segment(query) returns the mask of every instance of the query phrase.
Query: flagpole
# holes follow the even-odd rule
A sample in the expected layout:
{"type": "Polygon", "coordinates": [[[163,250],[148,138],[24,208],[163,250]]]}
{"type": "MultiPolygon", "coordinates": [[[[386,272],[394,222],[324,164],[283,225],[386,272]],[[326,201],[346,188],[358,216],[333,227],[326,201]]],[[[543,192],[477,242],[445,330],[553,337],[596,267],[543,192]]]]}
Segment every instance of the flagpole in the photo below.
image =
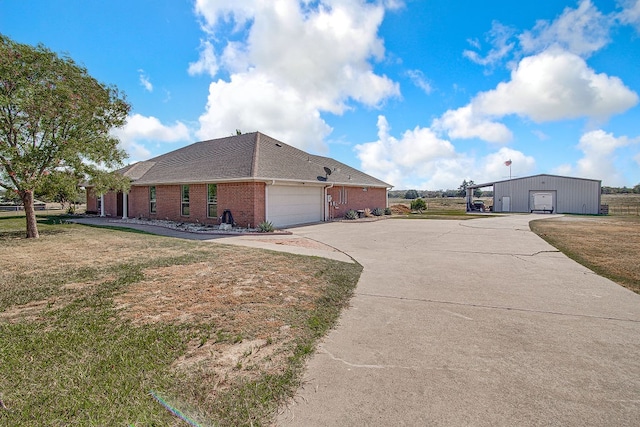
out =
{"type": "Polygon", "coordinates": [[[512,206],[513,202],[512,197],[512,170],[511,166],[512,164],[512,160],[510,159],[503,163],[509,167],[509,212],[513,211],[512,210],[512,206]]]}
{"type": "Polygon", "coordinates": [[[510,159],[509,162],[509,169],[510,173],[509,180],[510,183],[509,188],[510,198],[509,209],[510,213],[513,209],[512,208],[513,203],[512,194],[512,180],[511,165],[512,163],[510,159]]]}

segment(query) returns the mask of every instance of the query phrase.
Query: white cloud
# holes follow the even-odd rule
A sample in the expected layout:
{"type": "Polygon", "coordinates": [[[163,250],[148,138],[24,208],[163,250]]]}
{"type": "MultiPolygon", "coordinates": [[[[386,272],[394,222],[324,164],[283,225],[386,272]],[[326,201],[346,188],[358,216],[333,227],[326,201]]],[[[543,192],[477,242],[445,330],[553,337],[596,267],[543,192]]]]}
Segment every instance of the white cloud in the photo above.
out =
{"type": "Polygon", "coordinates": [[[138,69],[139,75],[139,79],[140,83],[148,92],[152,92],[153,90],[153,86],[149,79],[148,75],[146,75],[142,69],[138,69]]]}
{"type": "Polygon", "coordinates": [[[638,103],[638,95],[625,86],[619,78],[595,73],[581,57],[563,50],[552,48],[536,55],[524,58],[512,72],[510,81],[499,84],[496,89],[478,94],[472,102],[473,110],[481,114],[498,117],[514,114],[539,122],[588,117],[593,119],[604,120],[612,115],[623,112],[638,103]]]}
{"type": "Polygon", "coordinates": [[[362,170],[387,182],[398,188],[444,188],[452,181],[456,181],[465,174],[465,160],[455,152],[454,146],[448,141],[440,139],[431,129],[417,127],[404,133],[401,139],[397,139],[389,134],[390,128],[385,116],[379,116],[377,124],[378,130],[378,141],[356,145],[355,149],[360,160],[362,170]]]}
{"type": "Polygon", "coordinates": [[[139,114],[135,114],[128,117],[127,122],[123,127],[113,130],[111,133],[119,139],[123,148],[125,149],[132,159],[139,160],[144,160],[150,156],[150,151],[143,146],[139,141],[166,142],[190,141],[191,137],[188,128],[182,122],[177,122],[172,126],[163,125],[157,118],[151,116],[147,117],[139,114]]]}
{"type": "Polygon", "coordinates": [[[602,130],[595,130],[583,134],[577,146],[578,149],[583,152],[583,157],[574,165],[565,164],[556,169],[557,173],[595,179],[602,179],[606,185],[619,186],[625,185],[626,180],[619,170],[616,166],[616,150],[623,147],[640,142],[640,138],[631,139],[625,136],[615,137],[612,133],[608,133],[602,130]]]}
{"type": "Polygon", "coordinates": [[[439,119],[434,120],[432,127],[440,131],[446,132],[451,139],[462,139],[479,138],[487,142],[500,143],[506,143],[510,141],[513,136],[510,130],[503,124],[491,120],[481,112],[479,113],[473,105],[469,104],[467,106],[445,112],[439,119]]]}
{"type": "MultiPolygon", "coordinates": [[[[208,138],[218,136],[209,132],[228,133],[228,127],[234,129],[239,126],[228,124],[230,120],[252,130],[282,129],[280,137],[284,130],[297,127],[296,140],[284,139],[288,143],[303,148],[318,147],[317,135],[305,134],[309,130],[320,130],[319,138],[324,138],[330,130],[319,114],[325,112],[340,114],[353,106],[349,103],[353,101],[372,107],[379,107],[387,98],[399,95],[399,85],[387,77],[375,74],[370,61],[384,59],[384,44],[377,34],[385,12],[384,3],[369,3],[344,0],[324,0],[316,2],[293,0],[282,0],[277,2],[197,0],[196,11],[204,20],[204,25],[211,34],[223,27],[222,23],[234,23],[239,36],[225,45],[218,65],[231,74],[229,80],[211,83],[207,112],[200,117],[201,128],[199,135],[208,138]],[[239,110],[238,105],[242,105],[251,111],[251,115],[239,110]],[[219,98],[222,92],[234,102],[219,98]]],[[[388,7],[398,7],[397,2],[390,2],[388,7]]]]}
{"type": "Polygon", "coordinates": [[[630,25],[634,26],[640,32],[640,0],[628,0],[624,2],[624,7],[622,11],[618,14],[617,18],[621,23],[630,25]]]}
{"type": "Polygon", "coordinates": [[[188,69],[189,75],[197,75],[206,73],[214,78],[217,73],[219,68],[213,45],[207,40],[202,40],[200,48],[200,55],[198,61],[190,63],[188,69]]]}
{"type": "Polygon", "coordinates": [[[605,46],[610,40],[609,34],[613,21],[611,17],[603,14],[592,4],[591,0],[582,0],[576,9],[567,7],[560,16],[553,21],[539,20],[531,31],[526,31],[519,36],[520,43],[524,53],[536,53],[558,44],[565,50],[581,56],[586,57],[605,46]]]}
{"type": "Polygon", "coordinates": [[[430,84],[423,74],[421,70],[408,70],[407,74],[414,84],[414,85],[422,90],[427,94],[429,94],[432,92],[432,88],[430,84]]]}
{"type": "Polygon", "coordinates": [[[509,167],[504,164],[508,160],[512,160],[511,169],[512,177],[525,176],[530,175],[535,169],[536,163],[534,158],[516,150],[507,147],[503,147],[496,152],[483,157],[480,162],[479,171],[479,175],[483,177],[482,182],[476,180],[476,183],[490,182],[494,181],[503,180],[509,178],[509,167]]]}
{"type": "Polygon", "coordinates": [[[237,129],[247,132],[260,131],[284,142],[318,152],[327,151],[323,141],[332,129],[322,120],[316,108],[312,105],[298,92],[290,88],[278,87],[266,76],[254,71],[249,73],[233,75],[230,82],[219,80],[210,84],[207,109],[200,119],[200,128],[196,134],[199,139],[208,139],[230,135],[237,129]]]}
{"type": "Polygon", "coordinates": [[[236,0],[232,1],[224,0],[196,0],[195,5],[195,10],[198,15],[204,17],[203,29],[210,33],[214,33],[217,25],[221,20],[227,22],[236,22],[236,30],[254,17],[256,9],[260,0],[236,0]]]}
{"type": "MultiPolygon", "coordinates": [[[[492,47],[486,56],[482,57],[478,52],[471,50],[464,50],[463,55],[475,63],[486,66],[492,66],[498,63],[514,49],[515,43],[510,41],[515,34],[515,30],[496,21],[493,21],[491,30],[487,33],[486,40],[490,43],[492,47]]],[[[482,44],[476,39],[467,41],[476,49],[480,50],[482,44]]]]}
{"type": "Polygon", "coordinates": [[[503,146],[496,152],[477,159],[470,154],[457,152],[451,141],[440,139],[432,129],[419,127],[405,131],[400,139],[391,136],[389,124],[384,116],[379,116],[377,125],[378,129],[378,141],[358,145],[355,147],[363,171],[378,177],[400,189],[408,189],[412,188],[433,190],[458,188],[463,180],[473,180],[477,183],[489,182],[508,178],[509,170],[503,165],[506,160],[512,159],[512,172],[521,176],[530,173],[535,169],[535,159],[515,150],[503,146]]]}

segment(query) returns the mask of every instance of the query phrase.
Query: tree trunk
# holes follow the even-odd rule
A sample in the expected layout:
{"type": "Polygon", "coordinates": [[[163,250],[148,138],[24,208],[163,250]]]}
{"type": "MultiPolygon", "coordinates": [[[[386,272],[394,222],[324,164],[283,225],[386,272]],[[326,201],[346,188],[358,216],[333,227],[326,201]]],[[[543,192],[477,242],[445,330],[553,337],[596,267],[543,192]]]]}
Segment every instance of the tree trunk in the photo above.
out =
{"type": "Polygon", "coordinates": [[[34,196],[32,190],[27,190],[20,193],[23,202],[26,218],[26,232],[27,230],[26,238],[39,238],[39,233],[38,233],[36,217],[34,207],[34,196]]]}

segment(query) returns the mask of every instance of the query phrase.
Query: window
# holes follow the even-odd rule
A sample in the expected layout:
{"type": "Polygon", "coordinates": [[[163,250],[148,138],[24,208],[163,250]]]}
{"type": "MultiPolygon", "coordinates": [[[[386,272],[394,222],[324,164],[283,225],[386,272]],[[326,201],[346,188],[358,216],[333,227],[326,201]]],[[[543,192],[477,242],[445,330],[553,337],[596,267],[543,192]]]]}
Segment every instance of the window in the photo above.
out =
{"type": "Polygon", "coordinates": [[[343,185],[339,190],[339,204],[347,204],[347,190],[343,185]]]}
{"type": "Polygon", "coordinates": [[[189,216],[190,213],[189,208],[189,186],[187,185],[182,185],[181,209],[181,215],[184,216],[189,216]]]}
{"type": "Polygon", "coordinates": [[[156,212],[156,187],[154,186],[150,186],[149,189],[149,199],[150,203],[149,210],[151,214],[155,214],[156,212]]]}
{"type": "Polygon", "coordinates": [[[210,218],[218,218],[217,211],[217,184],[207,184],[207,192],[208,196],[207,203],[207,216],[210,218]]]}
{"type": "Polygon", "coordinates": [[[102,196],[97,196],[96,199],[96,209],[98,213],[101,213],[102,211],[102,196]]]}

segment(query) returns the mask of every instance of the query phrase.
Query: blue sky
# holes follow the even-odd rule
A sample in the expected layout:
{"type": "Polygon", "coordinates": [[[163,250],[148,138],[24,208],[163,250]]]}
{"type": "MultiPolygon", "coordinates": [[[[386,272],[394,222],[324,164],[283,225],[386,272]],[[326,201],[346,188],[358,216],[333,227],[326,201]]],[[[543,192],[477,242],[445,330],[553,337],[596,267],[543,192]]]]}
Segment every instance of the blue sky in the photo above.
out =
{"type": "Polygon", "coordinates": [[[1,0],[0,5],[0,32],[21,43],[43,44],[55,51],[66,53],[99,80],[124,90],[133,108],[126,127],[115,131],[133,161],[143,160],[201,140],[257,130],[307,151],[332,157],[391,183],[397,189],[456,189],[464,179],[481,183],[509,177],[505,161],[511,159],[513,176],[548,173],[598,179],[611,186],[634,186],[640,182],[640,0],[546,0],[519,2],[511,0],[271,0],[111,0],[106,2],[71,0],[1,0]]]}

